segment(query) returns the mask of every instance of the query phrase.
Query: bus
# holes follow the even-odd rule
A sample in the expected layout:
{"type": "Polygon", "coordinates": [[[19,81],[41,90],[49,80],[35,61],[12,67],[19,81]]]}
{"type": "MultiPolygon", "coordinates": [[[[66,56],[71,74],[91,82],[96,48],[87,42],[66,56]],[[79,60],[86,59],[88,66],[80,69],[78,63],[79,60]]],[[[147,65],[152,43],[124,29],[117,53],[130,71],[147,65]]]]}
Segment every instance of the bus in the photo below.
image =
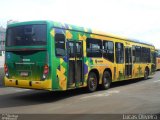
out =
{"type": "Polygon", "coordinates": [[[7,29],[5,51],[6,51],[4,68],[5,74],[5,78],[4,80],[5,86],[25,88],[32,89],[37,89],[53,91],[64,91],[70,89],[80,88],[85,87],[91,92],[95,92],[98,86],[104,89],[109,89],[111,82],[141,78],[147,79],[151,75],[155,74],[155,47],[152,45],[135,41],[121,37],[116,36],[98,31],[90,29],[67,24],[57,22],[49,21],[30,21],[28,22],[22,22],[8,25],[7,29]]]}
{"type": "Polygon", "coordinates": [[[156,70],[160,70],[160,50],[157,49],[156,52],[156,70]]]}

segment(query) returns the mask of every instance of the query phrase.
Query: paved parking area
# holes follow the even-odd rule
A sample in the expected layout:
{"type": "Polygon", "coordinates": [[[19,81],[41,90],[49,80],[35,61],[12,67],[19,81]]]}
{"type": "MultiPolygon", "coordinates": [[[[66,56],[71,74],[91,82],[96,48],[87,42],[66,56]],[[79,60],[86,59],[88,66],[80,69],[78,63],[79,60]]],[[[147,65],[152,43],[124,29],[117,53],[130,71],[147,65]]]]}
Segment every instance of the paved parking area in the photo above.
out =
{"type": "Polygon", "coordinates": [[[34,114],[32,113],[39,114],[113,114],[140,113],[144,114],[145,113],[156,114],[160,113],[160,71],[158,71],[154,76],[154,77],[147,80],[133,80],[120,82],[112,84],[111,88],[108,90],[99,90],[93,93],[88,93],[83,89],[71,90],[64,92],[50,92],[46,91],[32,90],[17,88],[4,87],[0,87],[0,113],[17,113],[34,114]]]}

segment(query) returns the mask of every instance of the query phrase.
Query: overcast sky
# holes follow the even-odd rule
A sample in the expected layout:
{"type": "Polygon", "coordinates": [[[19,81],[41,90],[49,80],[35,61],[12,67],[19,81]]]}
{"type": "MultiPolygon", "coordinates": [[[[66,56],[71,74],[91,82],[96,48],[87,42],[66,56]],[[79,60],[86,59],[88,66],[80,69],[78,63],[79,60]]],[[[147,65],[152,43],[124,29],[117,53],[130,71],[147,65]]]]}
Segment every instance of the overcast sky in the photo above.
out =
{"type": "Polygon", "coordinates": [[[106,32],[113,33],[117,35],[126,37],[153,44],[160,49],[160,0],[0,0],[0,26],[6,26],[6,21],[11,20],[23,21],[40,20],[49,20],[58,21],[71,24],[92,28],[100,30],[106,32]]]}

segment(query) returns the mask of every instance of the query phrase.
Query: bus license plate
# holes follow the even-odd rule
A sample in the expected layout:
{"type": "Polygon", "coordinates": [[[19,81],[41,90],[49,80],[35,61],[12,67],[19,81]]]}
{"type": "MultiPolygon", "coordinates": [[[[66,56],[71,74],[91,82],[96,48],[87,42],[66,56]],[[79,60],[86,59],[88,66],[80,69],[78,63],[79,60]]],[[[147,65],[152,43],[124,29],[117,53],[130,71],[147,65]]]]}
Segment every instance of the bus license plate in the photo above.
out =
{"type": "Polygon", "coordinates": [[[21,72],[20,75],[24,77],[25,77],[29,75],[28,72],[21,72]]]}

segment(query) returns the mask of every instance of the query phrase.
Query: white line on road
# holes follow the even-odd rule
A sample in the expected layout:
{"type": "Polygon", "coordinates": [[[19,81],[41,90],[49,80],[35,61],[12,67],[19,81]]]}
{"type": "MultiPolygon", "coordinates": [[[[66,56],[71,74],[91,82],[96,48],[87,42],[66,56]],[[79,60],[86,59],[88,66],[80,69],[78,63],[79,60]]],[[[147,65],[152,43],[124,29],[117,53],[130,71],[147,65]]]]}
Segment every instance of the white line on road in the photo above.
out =
{"type": "Polygon", "coordinates": [[[157,81],[152,81],[155,82],[160,82],[160,80],[155,80],[157,81]]]}
{"type": "Polygon", "coordinates": [[[120,92],[121,91],[116,90],[112,91],[109,91],[102,93],[92,95],[83,97],[79,99],[83,99],[97,97],[105,97],[110,95],[116,93],[116,94],[120,92]]]}
{"type": "Polygon", "coordinates": [[[111,90],[113,91],[109,91],[107,92],[111,94],[114,93],[119,93],[121,91],[115,90],[111,90]]]}
{"type": "Polygon", "coordinates": [[[98,97],[108,96],[111,95],[106,93],[104,94],[103,92],[102,94],[98,94],[87,96],[80,98],[81,99],[89,98],[98,97]]]}
{"type": "Polygon", "coordinates": [[[29,89],[20,89],[18,88],[13,91],[19,92],[23,92],[31,90],[29,89]]]}

